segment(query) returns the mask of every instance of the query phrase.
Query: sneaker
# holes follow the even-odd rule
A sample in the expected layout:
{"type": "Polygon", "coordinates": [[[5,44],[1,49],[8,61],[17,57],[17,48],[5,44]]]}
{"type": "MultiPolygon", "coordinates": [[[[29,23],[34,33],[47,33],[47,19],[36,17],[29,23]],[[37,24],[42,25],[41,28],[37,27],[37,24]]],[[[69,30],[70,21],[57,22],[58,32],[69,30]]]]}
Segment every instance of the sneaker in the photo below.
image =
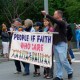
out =
{"type": "Polygon", "coordinates": [[[23,76],[27,76],[31,74],[28,73],[23,73],[23,76]]]}
{"type": "Polygon", "coordinates": [[[75,59],[74,57],[71,61],[73,61],[71,62],[75,61],[75,59]]]}
{"type": "Polygon", "coordinates": [[[54,77],[48,76],[47,75],[46,79],[52,79],[54,77]]]}
{"type": "Polygon", "coordinates": [[[73,73],[69,74],[68,75],[68,79],[72,79],[73,75],[73,73]]]}
{"type": "Polygon", "coordinates": [[[57,77],[56,77],[52,80],[64,80],[62,79],[61,79],[57,77]]]}
{"type": "Polygon", "coordinates": [[[45,74],[44,77],[45,79],[47,76],[47,74],[45,74]]]}
{"type": "Polygon", "coordinates": [[[13,74],[21,74],[23,72],[18,72],[18,71],[13,74]]]}

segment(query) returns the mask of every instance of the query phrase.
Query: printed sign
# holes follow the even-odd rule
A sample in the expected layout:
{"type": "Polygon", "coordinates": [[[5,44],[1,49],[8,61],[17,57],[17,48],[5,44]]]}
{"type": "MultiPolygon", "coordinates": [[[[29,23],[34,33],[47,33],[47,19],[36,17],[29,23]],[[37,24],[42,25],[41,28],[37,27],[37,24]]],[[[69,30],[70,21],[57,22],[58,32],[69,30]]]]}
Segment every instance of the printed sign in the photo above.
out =
{"type": "Polygon", "coordinates": [[[15,32],[13,35],[12,40],[10,54],[9,58],[12,59],[22,61],[24,62],[33,64],[38,65],[45,67],[51,67],[52,65],[52,48],[53,38],[53,34],[49,33],[51,34],[45,33],[47,34],[41,33],[36,33],[38,32],[33,33],[25,32],[15,32]]]}

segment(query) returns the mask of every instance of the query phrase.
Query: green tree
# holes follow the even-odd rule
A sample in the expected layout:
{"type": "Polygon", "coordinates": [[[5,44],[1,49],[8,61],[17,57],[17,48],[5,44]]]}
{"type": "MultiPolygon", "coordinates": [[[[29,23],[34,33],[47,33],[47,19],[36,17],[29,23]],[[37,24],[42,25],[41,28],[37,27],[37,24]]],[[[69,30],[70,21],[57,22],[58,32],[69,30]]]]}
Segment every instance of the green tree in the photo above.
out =
{"type": "Polygon", "coordinates": [[[66,7],[65,3],[66,4],[65,0],[49,0],[49,10],[50,14],[54,14],[52,13],[56,10],[60,10],[65,11],[65,5],[66,7]]]}
{"type": "Polygon", "coordinates": [[[24,19],[29,18],[33,19],[34,21],[42,19],[41,18],[40,15],[41,17],[41,12],[39,11],[43,10],[43,0],[38,0],[40,1],[36,0],[1,0],[0,5],[0,13],[1,11],[0,17],[1,15],[0,20],[3,20],[0,22],[4,21],[2,22],[6,21],[4,22],[9,22],[9,24],[11,24],[13,19],[16,19],[14,18],[19,17],[24,20],[24,19]]]}
{"type": "MultiPolygon", "coordinates": [[[[45,9],[44,8],[44,0],[0,0],[0,22],[4,22],[9,23],[11,24],[12,20],[13,19],[17,17],[19,17],[23,20],[27,19],[28,18],[29,18],[35,21],[40,21],[43,17],[41,14],[41,10],[45,9]]],[[[68,22],[72,23],[75,22],[79,23],[80,21],[79,17],[80,18],[79,12],[80,14],[80,0],[48,0],[49,2],[49,12],[52,16],[53,14],[53,12],[58,9],[63,11],[64,13],[64,17],[67,17],[65,18],[69,21],[68,22]]]]}
{"type": "Polygon", "coordinates": [[[64,13],[64,17],[66,18],[68,22],[72,23],[77,22],[75,23],[80,23],[80,18],[79,20],[80,16],[80,0],[49,0],[49,8],[50,14],[53,14],[53,11],[59,9],[63,11],[64,13]]]}
{"type": "Polygon", "coordinates": [[[79,23],[80,23],[80,0],[66,0],[66,4],[65,11],[66,17],[68,21],[74,23],[74,22],[79,23]]]}

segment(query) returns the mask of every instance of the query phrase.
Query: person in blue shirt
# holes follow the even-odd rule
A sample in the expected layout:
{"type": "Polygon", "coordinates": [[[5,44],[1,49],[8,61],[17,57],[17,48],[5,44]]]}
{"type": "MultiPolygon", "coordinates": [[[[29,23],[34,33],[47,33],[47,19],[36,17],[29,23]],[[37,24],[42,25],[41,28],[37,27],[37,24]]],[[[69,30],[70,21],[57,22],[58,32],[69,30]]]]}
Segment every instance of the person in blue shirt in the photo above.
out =
{"type": "MultiPolygon", "coordinates": [[[[15,27],[14,31],[20,31],[19,28],[22,28],[22,20],[20,18],[16,18],[13,23],[15,27]]],[[[21,61],[17,60],[14,60],[16,68],[16,72],[13,74],[21,74],[22,72],[21,67],[21,63],[20,65],[21,61]]],[[[25,69],[25,63],[23,61],[22,63],[25,69]]]]}
{"type": "Polygon", "coordinates": [[[80,49],[80,29],[76,29],[76,38],[77,44],[77,48],[80,49]]]}

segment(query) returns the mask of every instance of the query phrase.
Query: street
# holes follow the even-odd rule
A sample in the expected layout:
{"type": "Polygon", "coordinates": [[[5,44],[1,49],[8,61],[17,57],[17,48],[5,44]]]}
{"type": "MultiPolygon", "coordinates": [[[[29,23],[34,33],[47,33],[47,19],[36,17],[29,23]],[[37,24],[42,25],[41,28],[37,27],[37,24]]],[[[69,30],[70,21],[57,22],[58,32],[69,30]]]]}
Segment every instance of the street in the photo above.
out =
{"type": "MultiPolygon", "coordinates": [[[[41,66],[41,76],[39,77],[33,77],[34,67],[33,65],[30,65],[30,75],[28,76],[24,76],[21,74],[14,74],[16,71],[15,66],[13,61],[9,61],[3,60],[5,61],[1,60],[1,57],[0,60],[0,80],[47,80],[43,78],[43,69],[41,66]]],[[[75,54],[75,61],[73,61],[72,66],[74,70],[74,75],[72,80],[80,80],[80,52],[74,52],[75,54]]],[[[64,77],[63,75],[64,79],[64,80],[68,80],[67,77],[67,72],[66,74],[65,70],[63,70],[64,72],[64,77]]],[[[54,66],[54,78],[55,76],[55,67],[57,66],[54,66]]],[[[22,69],[24,73],[24,69],[22,65],[22,69]]]]}

